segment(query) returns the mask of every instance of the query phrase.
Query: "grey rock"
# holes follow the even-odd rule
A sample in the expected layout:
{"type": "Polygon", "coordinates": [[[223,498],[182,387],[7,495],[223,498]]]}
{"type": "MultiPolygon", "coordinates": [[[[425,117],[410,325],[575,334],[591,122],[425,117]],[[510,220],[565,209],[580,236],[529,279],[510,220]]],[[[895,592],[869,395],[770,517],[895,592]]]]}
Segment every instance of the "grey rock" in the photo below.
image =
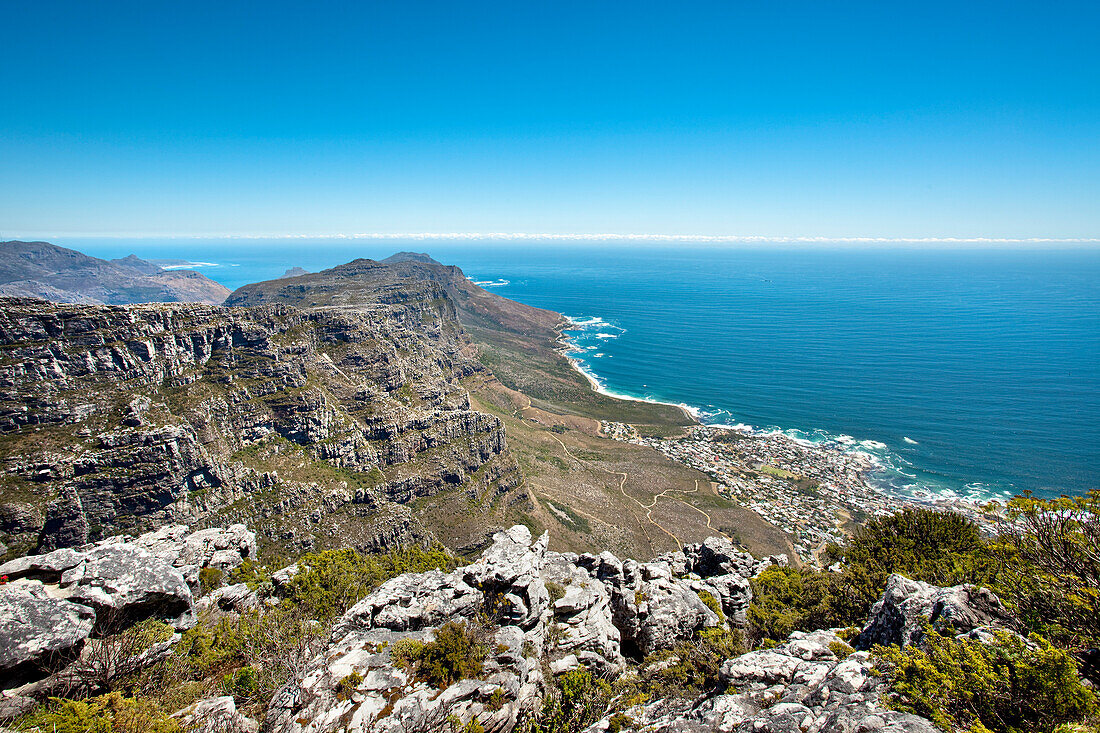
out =
{"type": "Polygon", "coordinates": [[[216,589],[199,599],[196,605],[197,610],[201,612],[210,609],[216,609],[223,612],[239,613],[261,607],[261,601],[257,593],[249,589],[246,584],[241,583],[216,589]]]}
{"type": "Polygon", "coordinates": [[[104,544],[87,551],[82,575],[71,590],[68,600],[95,608],[97,612],[97,625],[101,631],[115,631],[150,616],[171,620],[179,628],[187,628],[194,624],[194,602],[190,588],[179,571],[145,549],[127,544],[104,544]]]}
{"type": "Polygon", "coordinates": [[[92,608],[51,596],[40,581],[23,580],[0,585],[0,684],[6,686],[54,671],[76,658],[95,625],[96,613],[92,608]]]}
{"type": "Polygon", "coordinates": [[[186,730],[192,733],[257,733],[259,726],[257,722],[241,714],[237,709],[233,697],[225,696],[198,701],[172,716],[180,718],[186,730]]]}
{"type": "MultiPolygon", "coordinates": [[[[863,733],[935,733],[935,727],[926,719],[889,710],[882,706],[883,681],[873,671],[870,656],[866,651],[838,656],[834,649],[844,649],[835,629],[807,633],[796,632],[783,644],[769,650],[757,650],[725,662],[722,669],[723,679],[731,685],[730,692],[696,701],[661,699],[627,709],[624,713],[634,722],[627,730],[655,733],[863,733]]],[[[588,732],[606,731],[610,721],[606,718],[591,727],[588,732]]]]}
{"type": "Polygon", "coordinates": [[[544,533],[537,541],[533,540],[530,532],[524,525],[517,525],[504,532],[498,532],[493,537],[493,543],[476,562],[462,569],[462,576],[466,583],[482,592],[494,607],[489,610],[500,617],[503,623],[529,628],[536,623],[549,606],[549,596],[541,575],[541,569],[549,540],[549,533],[544,533]]]}
{"type": "Polygon", "coordinates": [[[426,627],[437,626],[449,620],[472,617],[481,609],[484,596],[481,592],[465,583],[458,571],[446,574],[437,569],[423,573],[405,574],[389,580],[349,609],[333,627],[332,638],[338,639],[360,630],[385,629],[396,631],[415,631],[426,627]]]}
{"type": "Polygon", "coordinates": [[[930,623],[938,630],[950,628],[957,633],[964,633],[979,627],[992,626],[1007,626],[1010,622],[1009,615],[998,597],[991,590],[971,585],[964,585],[942,588],[894,574],[889,577],[883,595],[871,610],[868,621],[855,643],[856,648],[867,649],[876,644],[904,646],[918,641],[923,634],[923,624],[930,623]]]}

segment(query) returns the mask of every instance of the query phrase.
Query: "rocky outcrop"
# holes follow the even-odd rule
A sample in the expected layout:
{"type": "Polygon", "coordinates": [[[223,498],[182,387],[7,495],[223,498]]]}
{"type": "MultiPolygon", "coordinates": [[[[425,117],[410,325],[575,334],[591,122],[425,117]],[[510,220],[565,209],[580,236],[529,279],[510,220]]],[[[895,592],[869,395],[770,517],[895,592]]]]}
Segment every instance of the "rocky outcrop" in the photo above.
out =
{"type": "Polygon", "coordinates": [[[278,693],[269,707],[264,729],[272,733],[431,730],[440,729],[450,717],[466,723],[476,718],[487,731],[512,730],[522,714],[534,712],[541,698],[543,679],[539,658],[548,615],[548,598],[540,574],[548,536],[534,542],[524,526],[495,534],[494,543],[476,563],[446,574],[439,571],[402,575],[387,582],[347,611],[334,626],[327,646],[299,678],[278,693]],[[474,628],[478,616],[495,619],[482,631],[488,654],[481,676],[436,689],[393,658],[392,651],[402,641],[431,642],[444,622],[460,621],[474,628]]]}
{"type": "Polygon", "coordinates": [[[185,729],[191,733],[257,733],[260,724],[238,712],[233,696],[223,696],[199,701],[189,706],[175,715],[179,719],[185,729]]]}
{"type": "MultiPolygon", "coordinates": [[[[493,541],[476,562],[448,573],[437,571],[405,575],[389,580],[346,612],[335,624],[328,644],[298,679],[279,692],[269,710],[264,730],[280,733],[307,731],[391,731],[436,728],[450,715],[466,723],[475,718],[489,731],[511,731],[521,715],[536,710],[544,691],[542,660],[555,675],[583,665],[603,675],[614,675],[626,669],[626,656],[639,656],[692,639],[698,630],[725,622],[701,600],[699,590],[712,580],[695,574],[678,578],[667,559],[648,563],[620,560],[611,554],[587,555],[547,552],[548,535],[535,539],[524,526],[494,534],[493,541]],[[482,627],[490,653],[483,674],[436,691],[391,657],[393,647],[407,640],[429,642],[448,620],[482,627]]],[[[698,569],[738,579],[716,583],[750,592],[747,580],[730,572],[731,567],[715,564],[698,569]]]]}
{"type": "Polygon", "coordinates": [[[21,557],[0,566],[0,576],[9,580],[0,586],[0,685],[21,684],[61,669],[76,659],[88,638],[122,631],[130,625],[151,617],[169,621],[179,628],[187,628],[195,623],[194,595],[184,573],[196,576],[202,567],[235,568],[255,552],[255,535],[241,526],[188,533],[181,527],[169,527],[137,538],[115,537],[77,549],[64,548],[42,555],[21,557]]]}
{"type": "Polygon", "coordinates": [[[924,624],[929,623],[938,631],[950,630],[957,635],[990,626],[1007,626],[1010,616],[998,597],[988,589],[971,585],[964,585],[942,588],[894,574],[889,577],[883,596],[872,608],[866,625],[854,643],[859,649],[868,649],[877,644],[902,646],[918,642],[923,634],[924,624]]]}
{"type": "Polygon", "coordinates": [[[91,608],[51,596],[41,583],[30,581],[26,582],[10,582],[0,586],[0,686],[31,679],[74,660],[78,655],[95,624],[96,612],[91,608]]]}
{"type": "MultiPolygon", "coordinates": [[[[885,682],[875,672],[868,652],[854,652],[832,629],[808,633],[796,632],[783,644],[773,649],[751,652],[727,661],[722,668],[722,678],[729,686],[729,692],[697,701],[664,699],[627,709],[624,714],[630,722],[620,729],[626,731],[645,730],[654,733],[699,733],[715,731],[726,733],[858,733],[869,731],[888,731],[892,733],[934,733],[936,727],[923,718],[886,709],[882,704],[885,682]]],[[[605,718],[588,729],[593,733],[607,730],[611,721],[605,718]]]]}

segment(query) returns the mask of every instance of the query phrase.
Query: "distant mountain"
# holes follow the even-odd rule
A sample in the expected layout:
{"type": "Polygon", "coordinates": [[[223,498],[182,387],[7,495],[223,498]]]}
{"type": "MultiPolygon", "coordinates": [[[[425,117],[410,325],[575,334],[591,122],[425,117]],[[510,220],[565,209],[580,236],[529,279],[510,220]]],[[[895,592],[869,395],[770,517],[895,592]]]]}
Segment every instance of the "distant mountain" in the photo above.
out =
{"type": "Polygon", "coordinates": [[[424,288],[433,287],[452,301],[463,326],[469,329],[478,327],[523,334],[537,333],[551,339],[556,338],[555,330],[562,321],[560,314],[515,302],[489,292],[470,281],[457,266],[443,265],[424,253],[401,252],[381,261],[360,259],[319,272],[246,285],[233,292],[224,303],[230,306],[249,306],[278,303],[307,307],[377,303],[393,303],[414,297],[424,297],[424,288]]]}
{"type": "Polygon", "coordinates": [[[304,275],[310,274],[310,272],[300,267],[297,266],[287,269],[281,278],[291,278],[298,277],[304,275]]]}
{"type": "Polygon", "coordinates": [[[44,242],[0,241],[0,296],[44,298],[56,302],[97,304],[119,304],[149,302],[196,302],[212,304],[221,303],[229,293],[228,289],[195,271],[187,270],[167,271],[134,255],[108,261],[44,242]]]}
{"type": "Polygon", "coordinates": [[[394,254],[380,261],[385,264],[391,264],[403,262],[416,262],[439,265],[441,264],[426,253],[419,253],[405,251],[394,254]]]}

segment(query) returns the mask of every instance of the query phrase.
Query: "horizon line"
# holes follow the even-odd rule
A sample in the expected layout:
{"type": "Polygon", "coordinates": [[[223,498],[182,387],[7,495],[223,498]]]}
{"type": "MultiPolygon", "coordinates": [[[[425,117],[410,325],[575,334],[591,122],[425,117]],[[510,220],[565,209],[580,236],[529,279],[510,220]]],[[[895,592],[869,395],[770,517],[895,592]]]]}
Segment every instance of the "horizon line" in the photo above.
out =
{"type": "Polygon", "coordinates": [[[820,244],[836,243],[853,244],[1100,244],[1100,237],[949,237],[811,236],[722,235],[635,233],[539,233],[517,232],[411,232],[319,233],[289,233],[275,234],[253,233],[136,233],[132,232],[110,233],[58,232],[50,235],[20,233],[15,239],[26,237],[23,241],[64,237],[130,239],[176,239],[301,240],[319,239],[353,241],[357,240],[378,241],[390,240],[431,241],[460,240],[520,241],[635,242],[733,243],[820,244]]]}

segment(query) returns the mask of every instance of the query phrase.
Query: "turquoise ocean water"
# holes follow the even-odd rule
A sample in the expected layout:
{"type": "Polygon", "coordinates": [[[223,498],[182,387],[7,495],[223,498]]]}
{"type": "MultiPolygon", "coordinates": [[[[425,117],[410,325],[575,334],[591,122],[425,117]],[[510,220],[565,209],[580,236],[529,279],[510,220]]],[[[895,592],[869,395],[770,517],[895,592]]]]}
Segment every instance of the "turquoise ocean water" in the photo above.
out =
{"type": "Polygon", "coordinates": [[[874,477],[890,490],[920,495],[926,492],[984,499],[1029,490],[1040,494],[1079,493],[1100,486],[1100,250],[996,251],[763,247],[667,247],[451,242],[58,239],[56,243],[97,255],[178,258],[214,264],[201,270],[229,287],[278,276],[291,265],[316,270],[360,257],[380,258],[404,248],[428,252],[503,296],[563,313],[575,321],[569,334],[579,365],[611,393],[688,405],[706,422],[779,430],[813,442],[834,441],[874,455],[881,467],[874,477]]]}

